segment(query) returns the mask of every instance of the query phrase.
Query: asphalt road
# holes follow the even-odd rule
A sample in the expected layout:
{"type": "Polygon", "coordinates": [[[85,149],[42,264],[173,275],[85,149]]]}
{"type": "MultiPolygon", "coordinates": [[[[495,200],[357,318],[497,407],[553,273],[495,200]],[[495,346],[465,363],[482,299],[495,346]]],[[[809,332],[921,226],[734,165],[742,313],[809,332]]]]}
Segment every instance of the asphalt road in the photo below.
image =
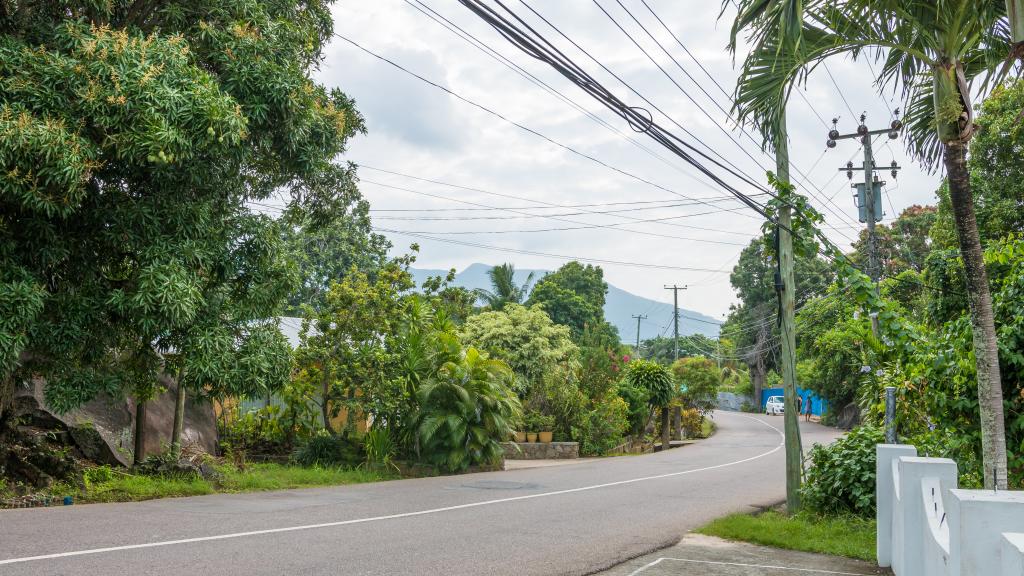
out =
{"type": "MultiPolygon", "coordinates": [[[[684,532],[719,516],[784,499],[784,453],[780,446],[782,418],[716,413],[717,433],[707,441],[657,454],[603,459],[561,466],[281,492],[209,496],[130,503],[0,511],[0,574],[5,575],[283,575],[501,574],[518,575],[589,574],[678,541],[684,532]]],[[[802,423],[804,445],[831,441],[838,433],[818,425],[802,423]]]]}

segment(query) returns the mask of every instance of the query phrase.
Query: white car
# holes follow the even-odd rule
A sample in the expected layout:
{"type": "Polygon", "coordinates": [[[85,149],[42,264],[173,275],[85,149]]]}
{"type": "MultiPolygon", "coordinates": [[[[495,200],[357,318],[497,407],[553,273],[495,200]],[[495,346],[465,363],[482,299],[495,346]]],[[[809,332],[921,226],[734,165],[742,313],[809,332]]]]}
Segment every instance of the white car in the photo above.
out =
{"type": "Polygon", "coordinates": [[[765,407],[765,415],[782,415],[784,412],[784,400],[782,396],[772,396],[768,398],[765,407]]]}

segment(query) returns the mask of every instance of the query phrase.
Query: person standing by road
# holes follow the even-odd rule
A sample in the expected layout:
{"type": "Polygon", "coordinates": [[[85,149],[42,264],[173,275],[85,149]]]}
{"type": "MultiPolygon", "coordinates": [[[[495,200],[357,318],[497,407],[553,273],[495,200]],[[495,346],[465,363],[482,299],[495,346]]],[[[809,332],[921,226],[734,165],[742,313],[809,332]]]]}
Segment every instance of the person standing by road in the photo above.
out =
{"type": "Polygon", "coordinates": [[[813,411],[813,399],[809,396],[806,402],[805,420],[810,421],[813,411]]]}

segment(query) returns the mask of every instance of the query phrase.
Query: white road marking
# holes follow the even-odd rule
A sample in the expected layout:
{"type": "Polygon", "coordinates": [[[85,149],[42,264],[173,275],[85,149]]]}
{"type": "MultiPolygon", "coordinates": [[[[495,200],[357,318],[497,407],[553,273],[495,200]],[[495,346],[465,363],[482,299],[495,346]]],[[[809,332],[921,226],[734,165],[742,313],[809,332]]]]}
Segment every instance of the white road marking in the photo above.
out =
{"type": "Polygon", "coordinates": [[[659,564],[664,561],[672,561],[699,564],[744,567],[771,569],[814,574],[824,574],[838,576],[873,576],[873,575],[861,573],[852,573],[833,571],[782,566],[714,561],[688,559],[669,557],[662,557],[632,572],[629,576],[637,576],[649,568],[659,564]]]}
{"type": "Polygon", "coordinates": [[[685,475],[734,466],[762,458],[779,451],[784,446],[784,435],[779,429],[756,418],[742,415],[736,415],[761,423],[775,431],[782,439],[778,445],[770,450],[752,457],[716,465],[700,468],[562,490],[497,499],[418,511],[316,524],[294,526],[182,539],[90,549],[0,560],[0,566],[5,565],[113,552],[221,540],[351,525],[418,516],[491,505],[581,492],[660,479],[685,475]]]}

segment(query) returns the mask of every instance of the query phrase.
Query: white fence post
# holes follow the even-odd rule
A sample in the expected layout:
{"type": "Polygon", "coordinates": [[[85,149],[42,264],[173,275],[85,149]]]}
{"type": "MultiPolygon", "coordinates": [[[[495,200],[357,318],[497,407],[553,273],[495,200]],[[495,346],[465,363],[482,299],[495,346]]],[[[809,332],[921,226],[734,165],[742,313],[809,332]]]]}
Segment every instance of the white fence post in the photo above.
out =
{"type": "Polygon", "coordinates": [[[876,447],[877,553],[879,567],[891,566],[895,576],[1024,576],[1024,491],[961,490],[956,488],[958,477],[956,462],[948,459],[916,457],[914,446],[881,444],[876,447]]]}
{"type": "Polygon", "coordinates": [[[1003,535],[1003,539],[1001,547],[1002,576],[1017,576],[1024,575],[1024,533],[1008,533],[1003,535]]]}
{"type": "Polygon", "coordinates": [[[937,479],[942,486],[956,486],[957,478],[957,467],[955,462],[949,459],[902,456],[897,459],[899,475],[899,502],[900,508],[897,512],[897,517],[902,516],[901,528],[903,533],[896,535],[896,540],[902,544],[902,548],[894,556],[893,571],[898,576],[927,576],[924,567],[924,539],[927,519],[925,512],[922,492],[923,480],[927,478],[937,479]]]}
{"type": "Polygon", "coordinates": [[[896,459],[901,456],[917,456],[916,447],[910,445],[888,444],[878,444],[876,448],[876,504],[877,538],[876,551],[879,567],[888,567],[892,565],[893,536],[894,504],[896,486],[894,482],[893,465],[896,459]]]}

